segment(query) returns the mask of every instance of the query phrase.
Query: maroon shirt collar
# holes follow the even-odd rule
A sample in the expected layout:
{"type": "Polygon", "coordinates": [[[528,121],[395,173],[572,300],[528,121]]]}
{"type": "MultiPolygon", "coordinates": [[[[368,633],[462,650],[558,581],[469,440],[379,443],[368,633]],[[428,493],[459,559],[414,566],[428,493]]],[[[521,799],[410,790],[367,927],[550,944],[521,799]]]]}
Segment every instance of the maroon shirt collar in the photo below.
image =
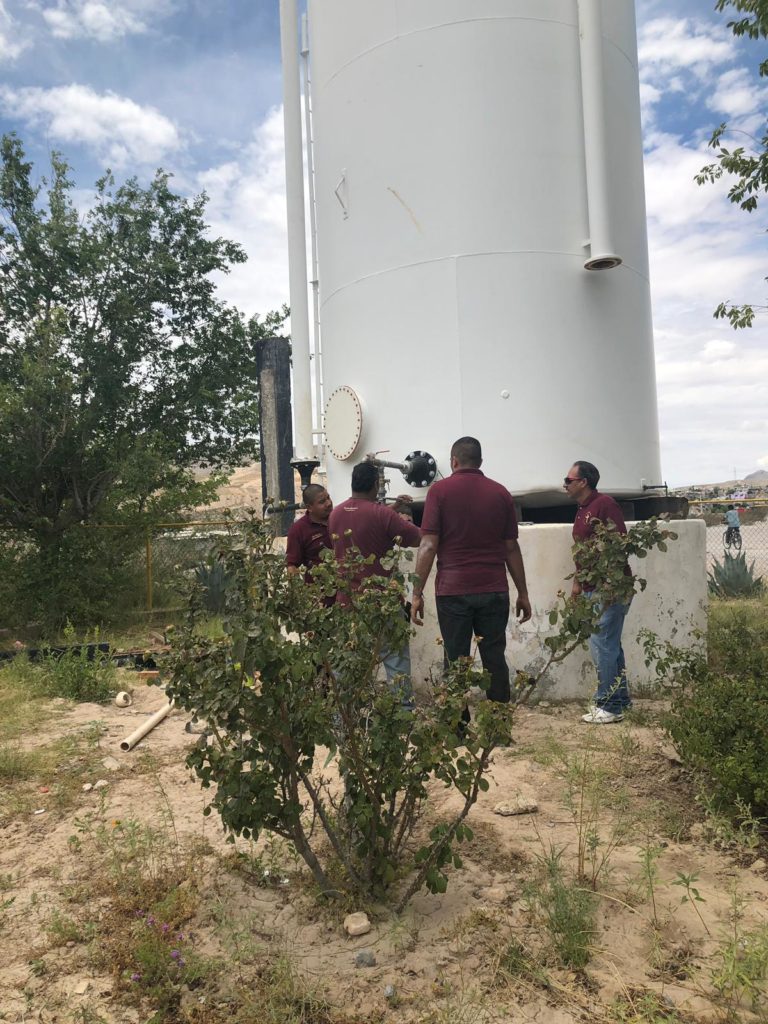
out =
{"type": "Polygon", "coordinates": [[[461,467],[453,470],[452,475],[464,474],[465,473],[475,474],[483,476],[483,472],[478,468],[470,467],[461,467]]]}
{"type": "Polygon", "coordinates": [[[308,522],[314,525],[324,528],[328,528],[328,521],[323,522],[319,522],[312,519],[310,515],[310,511],[307,509],[304,514],[304,515],[308,522]]]}
{"type": "Polygon", "coordinates": [[[600,496],[598,491],[595,488],[591,493],[585,503],[579,505],[579,509],[585,509],[591,504],[600,496]]]}

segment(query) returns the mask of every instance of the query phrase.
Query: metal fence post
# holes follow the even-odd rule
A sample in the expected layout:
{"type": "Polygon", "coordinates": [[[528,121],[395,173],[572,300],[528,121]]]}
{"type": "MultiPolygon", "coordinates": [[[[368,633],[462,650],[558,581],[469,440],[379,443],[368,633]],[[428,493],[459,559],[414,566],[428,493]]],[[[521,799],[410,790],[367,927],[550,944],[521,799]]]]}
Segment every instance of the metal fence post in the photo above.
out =
{"type": "Polygon", "coordinates": [[[151,612],[153,608],[153,583],[152,560],[152,545],[151,532],[147,528],[146,535],[146,599],[147,611],[151,612]]]}

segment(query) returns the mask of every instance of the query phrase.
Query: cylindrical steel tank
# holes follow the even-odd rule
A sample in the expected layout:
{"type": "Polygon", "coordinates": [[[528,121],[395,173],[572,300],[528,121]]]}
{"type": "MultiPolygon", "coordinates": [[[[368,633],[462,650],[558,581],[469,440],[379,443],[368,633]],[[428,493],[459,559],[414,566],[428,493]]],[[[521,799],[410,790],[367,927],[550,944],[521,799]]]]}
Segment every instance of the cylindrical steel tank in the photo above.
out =
{"type": "MultiPolygon", "coordinates": [[[[342,388],[332,419],[342,421],[341,441],[329,437],[328,486],[338,499],[348,490],[351,466],[367,452],[388,449],[387,459],[402,459],[415,448],[431,452],[447,476],[449,445],[462,434],[477,436],[484,447],[484,470],[533,505],[561,500],[562,476],[575,458],[589,459],[602,470],[601,490],[631,496],[661,481],[651,323],[634,0],[590,0],[603,76],[597,111],[582,103],[583,0],[308,0],[323,353],[325,400],[342,388]],[[596,185],[602,190],[603,217],[622,265],[610,270],[587,270],[594,181],[587,177],[591,143],[584,125],[599,124],[605,144],[605,173],[596,185]],[[358,440],[350,454],[345,440],[356,416],[358,440]]],[[[395,490],[410,490],[391,473],[395,490]]]]}

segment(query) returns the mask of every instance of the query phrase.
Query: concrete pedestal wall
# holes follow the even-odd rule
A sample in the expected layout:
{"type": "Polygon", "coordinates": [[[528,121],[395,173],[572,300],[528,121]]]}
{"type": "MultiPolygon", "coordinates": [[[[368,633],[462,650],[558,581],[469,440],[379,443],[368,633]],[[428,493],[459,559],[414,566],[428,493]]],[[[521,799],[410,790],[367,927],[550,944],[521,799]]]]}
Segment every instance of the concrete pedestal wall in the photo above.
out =
{"type": "MultiPolygon", "coordinates": [[[[649,581],[646,590],[635,596],[624,627],[623,637],[630,687],[652,682],[652,674],[645,666],[643,652],[636,639],[640,629],[649,628],[661,638],[682,646],[694,642],[694,632],[706,626],[707,581],[706,576],[706,536],[703,522],[688,520],[671,523],[679,539],[669,542],[667,553],[655,551],[643,560],[634,560],[632,570],[649,581]]],[[[548,621],[548,613],[556,602],[558,590],[570,591],[571,582],[565,580],[573,568],[571,526],[566,524],[521,526],[520,538],[533,614],[532,620],[521,627],[511,620],[508,628],[507,659],[512,669],[523,669],[534,673],[546,658],[545,638],[554,632],[548,621]]],[[[588,699],[595,690],[596,677],[588,651],[577,650],[543,677],[533,699],[563,700],[588,699]]],[[[425,623],[411,642],[414,687],[418,690],[426,688],[441,675],[442,657],[434,600],[434,572],[426,590],[425,623]]],[[[510,583],[510,593],[514,596],[514,586],[510,583]]]]}

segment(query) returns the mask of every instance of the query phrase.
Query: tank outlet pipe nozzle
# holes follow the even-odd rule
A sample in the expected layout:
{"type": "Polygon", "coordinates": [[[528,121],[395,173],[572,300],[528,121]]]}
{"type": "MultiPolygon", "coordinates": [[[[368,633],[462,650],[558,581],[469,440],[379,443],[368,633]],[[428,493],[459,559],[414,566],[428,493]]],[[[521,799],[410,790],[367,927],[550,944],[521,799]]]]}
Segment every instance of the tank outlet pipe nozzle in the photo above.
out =
{"type": "Polygon", "coordinates": [[[407,483],[414,487],[427,487],[434,480],[437,473],[437,466],[435,458],[423,450],[414,450],[407,455],[403,461],[394,461],[379,459],[377,453],[368,453],[365,459],[378,468],[390,468],[399,470],[403,475],[407,483]]]}
{"type": "Polygon", "coordinates": [[[585,163],[590,253],[584,264],[585,270],[596,271],[614,269],[622,264],[622,257],[616,253],[612,239],[613,227],[611,208],[609,143],[606,112],[602,15],[602,0],[577,0],[585,163]]]}

